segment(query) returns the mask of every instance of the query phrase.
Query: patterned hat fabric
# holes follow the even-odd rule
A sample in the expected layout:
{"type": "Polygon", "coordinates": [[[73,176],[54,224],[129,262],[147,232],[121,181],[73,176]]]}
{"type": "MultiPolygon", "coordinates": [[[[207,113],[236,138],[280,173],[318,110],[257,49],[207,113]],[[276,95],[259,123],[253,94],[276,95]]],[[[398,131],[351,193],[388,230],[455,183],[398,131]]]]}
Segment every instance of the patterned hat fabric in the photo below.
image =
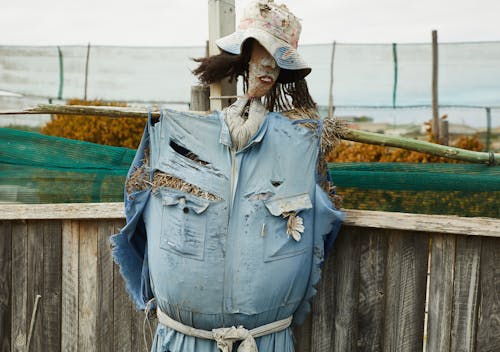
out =
{"type": "Polygon", "coordinates": [[[216,43],[220,49],[232,54],[240,55],[243,44],[247,39],[252,38],[258,41],[274,58],[281,70],[277,81],[281,83],[287,83],[296,81],[305,77],[311,72],[311,69],[300,56],[297,51],[298,42],[301,30],[301,25],[298,18],[293,15],[284,4],[276,4],[272,0],[264,1],[260,1],[254,2],[244,9],[242,18],[236,31],[229,35],[216,40],[216,43]]]}

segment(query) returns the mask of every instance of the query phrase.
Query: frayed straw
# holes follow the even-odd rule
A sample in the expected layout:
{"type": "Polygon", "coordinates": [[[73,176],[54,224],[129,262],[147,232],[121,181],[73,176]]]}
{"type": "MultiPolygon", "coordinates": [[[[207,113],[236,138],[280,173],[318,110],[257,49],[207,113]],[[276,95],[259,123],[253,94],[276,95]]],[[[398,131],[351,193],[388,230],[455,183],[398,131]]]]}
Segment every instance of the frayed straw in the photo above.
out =
{"type": "MultiPolygon", "coordinates": [[[[298,108],[282,112],[283,116],[284,115],[292,121],[304,119],[308,119],[319,120],[320,118],[316,109],[298,108]]],[[[314,130],[318,127],[315,123],[304,123],[300,125],[303,126],[309,129],[314,130]]]]}
{"type": "Polygon", "coordinates": [[[144,153],[144,158],[140,161],[142,161],[141,167],[136,167],[127,180],[126,185],[126,191],[129,195],[134,192],[146,190],[152,186],[151,182],[149,180],[149,150],[145,148],[144,153]]]}
{"type": "Polygon", "coordinates": [[[343,137],[344,137],[348,130],[348,123],[347,121],[335,118],[328,118],[328,117],[323,120],[323,130],[321,140],[321,147],[323,155],[328,155],[333,148],[338,145],[343,137]]]}
{"type": "MultiPolygon", "coordinates": [[[[174,176],[173,176],[161,171],[155,171],[153,177],[153,182],[149,181],[150,168],[149,167],[149,150],[145,148],[145,155],[141,165],[132,172],[126,183],[126,190],[128,194],[139,191],[142,191],[150,188],[156,192],[159,188],[166,187],[178,190],[202,198],[213,201],[220,200],[220,198],[200,188],[174,176]]],[[[206,162],[199,160],[199,164],[206,165],[206,162]]]]}
{"type": "Polygon", "coordinates": [[[214,195],[207,191],[203,190],[199,187],[189,183],[183,180],[168,174],[161,171],[155,171],[153,178],[152,187],[153,192],[158,190],[159,188],[166,187],[178,190],[182,192],[190,194],[202,198],[213,201],[220,200],[218,196],[214,195]]]}

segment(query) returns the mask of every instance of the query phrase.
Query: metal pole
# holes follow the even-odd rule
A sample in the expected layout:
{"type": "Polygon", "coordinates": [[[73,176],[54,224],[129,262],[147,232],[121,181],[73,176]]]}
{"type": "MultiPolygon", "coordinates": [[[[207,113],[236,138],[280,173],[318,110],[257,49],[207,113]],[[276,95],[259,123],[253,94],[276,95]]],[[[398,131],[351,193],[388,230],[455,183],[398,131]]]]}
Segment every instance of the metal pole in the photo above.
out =
{"type": "Polygon", "coordinates": [[[333,93],[334,73],[334,59],[336,46],[336,42],[334,41],[332,45],[331,60],[330,76],[329,97],[329,112],[328,117],[332,118],[334,114],[334,110],[333,93]]]}
{"type": "Polygon", "coordinates": [[[486,108],[487,122],[486,141],[486,151],[488,151],[489,153],[491,146],[491,131],[492,127],[491,108],[489,107],[486,108]]]}
{"type": "Polygon", "coordinates": [[[397,49],[397,44],[393,42],[392,47],[393,56],[394,70],[394,79],[393,88],[392,103],[392,107],[395,108],[396,106],[397,89],[398,75],[398,68],[397,49]]]}
{"type": "Polygon", "coordinates": [[[58,99],[62,99],[62,97],[64,78],[63,59],[63,55],[60,47],[58,46],[57,46],[59,61],[59,83],[58,96],[57,94],[58,99]]]}
{"type": "Polygon", "coordinates": [[[87,47],[87,51],[85,69],[85,73],[84,92],[84,101],[88,100],[87,99],[87,94],[88,76],[88,66],[89,62],[90,46],[90,42],[89,42],[87,47]]]}
{"type": "Polygon", "coordinates": [[[436,142],[440,140],[439,121],[439,114],[438,91],[438,54],[437,31],[433,29],[432,34],[432,108],[433,112],[432,127],[432,131],[436,142]]]}

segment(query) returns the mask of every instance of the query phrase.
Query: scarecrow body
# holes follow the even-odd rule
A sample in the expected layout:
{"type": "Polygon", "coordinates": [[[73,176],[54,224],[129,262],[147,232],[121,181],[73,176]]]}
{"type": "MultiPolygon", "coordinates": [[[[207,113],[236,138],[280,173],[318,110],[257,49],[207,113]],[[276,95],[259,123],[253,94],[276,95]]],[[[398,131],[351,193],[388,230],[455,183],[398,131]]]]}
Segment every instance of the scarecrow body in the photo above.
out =
{"type": "MultiPolygon", "coordinates": [[[[292,121],[279,113],[269,113],[257,132],[245,147],[237,152],[232,149],[228,130],[220,112],[205,117],[167,110],[156,125],[149,122],[131,171],[141,165],[145,148],[150,148],[150,172],[160,171],[196,185],[215,197],[211,198],[196,196],[171,188],[148,189],[126,196],[127,226],[113,238],[115,258],[120,265],[130,293],[139,308],[144,308],[147,301],[154,296],[159,308],[172,318],[186,325],[205,330],[241,325],[250,329],[294,315],[294,322],[301,322],[309,309],[308,301],[314,294],[314,285],[320,278],[320,264],[323,260],[325,236],[336,236],[343,215],[334,209],[327,196],[316,183],[320,128],[312,129],[302,126],[301,122],[311,122],[318,125],[316,120],[292,121]],[[286,215],[294,213],[303,220],[304,227],[299,241],[288,234],[286,215]],[[174,149],[171,145],[181,145],[208,163],[201,164],[187,158],[174,149]]],[[[218,352],[214,341],[184,335],[160,324],[156,333],[153,351],[218,352]]],[[[260,351],[293,351],[292,331],[287,329],[255,339],[260,351]]]]}
{"type": "MultiPolygon", "coordinates": [[[[294,345],[290,322],[301,323],[309,309],[309,301],[315,293],[314,286],[320,278],[320,265],[324,258],[325,243],[332,244],[343,215],[334,208],[325,192],[318,185],[318,163],[323,125],[316,119],[291,120],[282,114],[266,111],[259,98],[278,87],[275,83],[288,84],[278,95],[286,94],[301,108],[313,105],[303,79],[311,70],[295,51],[301,24],[284,5],[276,5],[271,0],[252,3],[244,15],[237,32],[217,41],[220,48],[235,56],[234,68],[248,66],[248,95],[223,111],[206,116],[165,110],[156,124],[149,120],[135,159],[128,176],[129,181],[138,169],[146,171],[148,188],[126,192],[125,201],[127,224],[118,235],[113,237],[115,258],[125,279],[127,288],[138,308],[143,309],[151,298],[155,298],[160,323],[155,334],[152,352],[232,352],[233,343],[239,344],[237,352],[294,352],[294,345]],[[240,53],[244,42],[251,46],[251,53],[240,53]]],[[[208,73],[229,71],[225,60],[220,70],[213,67],[199,70],[208,73]]],[[[282,95],[277,104],[286,104],[287,98],[282,95]]]]}

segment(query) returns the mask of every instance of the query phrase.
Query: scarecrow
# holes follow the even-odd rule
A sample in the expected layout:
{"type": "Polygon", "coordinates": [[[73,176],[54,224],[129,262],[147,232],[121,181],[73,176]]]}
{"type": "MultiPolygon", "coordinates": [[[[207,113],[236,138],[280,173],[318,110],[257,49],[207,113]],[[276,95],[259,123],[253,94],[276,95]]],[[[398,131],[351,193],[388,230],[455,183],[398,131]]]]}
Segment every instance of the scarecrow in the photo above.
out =
{"type": "Polygon", "coordinates": [[[285,6],[268,1],[259,1],[251,4],[245,11],[237,32],[216,41],[222,54],[197,60],[200,64],[194,72],[202,82],[211,83],[226,77],[232,78],[243,77],[245,95],[223,111],[206,116],[163,110],[158,120],[149,119],[140,145],[127,177],[125,204],[127,225],[113,238],[115,259],[119,265],[129,293],[139,309],[144,309],[153,298],[159,322],[154,338],[152,351],[165,352],[257,352],[293,352],[294,344],[291,325],[301,323],[310,309],[309,301],[313,297],[325,251],[332,243],[339,229],[342,217],[320,185],[327,185],[321,154],[331,143],[330,129],[318,119],[304,78],[311,70],[296,51],[301,28],[299,21],[285,6]]]}

